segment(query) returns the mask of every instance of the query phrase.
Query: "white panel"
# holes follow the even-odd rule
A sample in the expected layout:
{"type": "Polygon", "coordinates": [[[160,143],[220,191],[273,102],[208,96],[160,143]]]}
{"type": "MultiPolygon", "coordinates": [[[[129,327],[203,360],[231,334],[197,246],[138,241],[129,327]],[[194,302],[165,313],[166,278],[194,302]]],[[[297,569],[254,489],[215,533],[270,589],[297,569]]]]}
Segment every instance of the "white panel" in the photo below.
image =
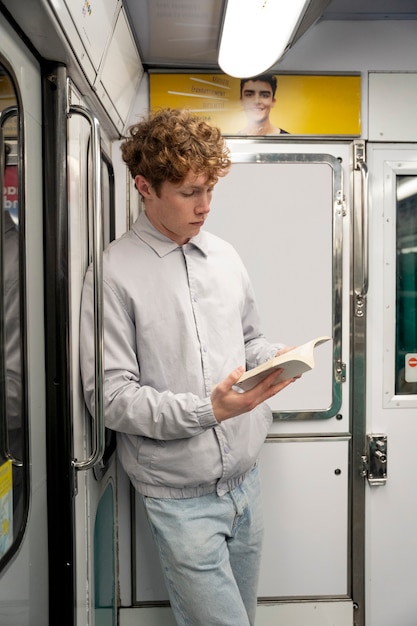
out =
{"type": "Polygon", "coordinates": [[[280,625],[291,626],[352,626],[353,622],[353,603],[350,601],[340,601],[338,602],[311,602],[299,603],[275,604],[268,606],[259,606],[257,612],[257,617],[256,622],[257,626],[276,626],[280,625]]]}
{"type": "MultiPolygon", "coordinates": [[[[100,80],[97,86],[98,95],[105,103],[109,98],[123,124],[119,130],[124,126],[136,95],[137,89],[143,73],[143,69],[123,10],[120,10],[115,29],[100,70],[100,80]]],[[[117,122],[112,114],[113,121],[117,122]]]]}
{"type": "Polygon", "coordinates": [[[344,71],[390,70],[415,71],[415,59],[417,51],[417,20],[386,20],[342,21],[322,20],[309,30],[285,56],[276,65],[276,70],[291,72],[305,70],[313,72],[344,71]]]}
{"type": "Polygon", "coordinates": [[[177,626],[172,612],[169,607],[154,607],[150,608],[132,609],[128,608],[119,610],[119,615],[120,621],[119,626],[145,626],[177,626]]]}
{"type": "MultiPolygon", "coordinates": [[[[348,526],[348,441],[329,439],[322,440],[269,440],[263,447],[260,460],[263,490],[265,529],[265,539],[258,597],[289,597],[347,595],[348,526]],[[317,563],[321,563],[318,577],[317,563]]],[[[135,561],[136,565],[136,600],[141,602],[166,600],[168,596],[153,539],[141,499],[135,497],[136,539],[135,561]]]]}
{"type": "Polygon", "coordinates": [[[369,77],[369,141],[417,141],[417,136],[416,96],[417,90],[417,73],[380,73],[370,72],[369,77]]]}
{"type": "MultiPolygon", "coordinates": [[[[85,48],[84,42],[75,26],[74,21],[64,0],[42,0],[46,3],[51,5],[61,27],[66,39],[74,53],[75,57],[80,65],[90,84],[93,84],[96,76],[96,70],[85,48]]],[[[51,29],[49,21],[44,22],[42,19],[39,25],[35,22],[38,31],[32,39],[37,46],[38,50],[44,54],[48,59],[51,54],[51,49],[42,41],[45,37],[40,37],[38,32],[42,32],[46,28],[51,29]]],[[[55,56],[55,48],[52,46],[53,54],[53,58],[60,60],[64,59],[68,62],[67,55],[67,51],[62,58],[59,48],[55,56]]],[[[25,18],[19,15],[20,22],[25,24],[25,18]]],[[[57,28],[59,39],[62,35],[57,28]]]]}
{"type": "MultiPolygon", "coordinates": [[[[380,144],[368,146],[369,171],[373,173],[370,182],[370,291],[368,295],[367,360],[367,401],[366,412],[368,433],[385,433],[388,439],[387,484],[382,487],[366,487],[366,626],[415,626],[417,611],[416,577],[415,568],[417,560],[417,500],[415,496],[415,443],[417,439],[417,409],[411,404],[407,406],[405,397],[392,397],[393,383],[388,384],[382,363],[387,359],[387,347],[390,348],[395,318],[386,307],[395,308],[395,297],[389,298],[389,286],[395,280],[396,264],[388,265],[386,245],[395,237],[395,223],[389,203],[392,198],[388,189],[392,184],[392,177],[399,164],[412,164],[417,170],[417,145],[399,145],[380,144]],[[389,237],[389,227],[393,231],[389,237]]],[[[410,395],[409,400],[415,402],[415,396],[410,395]]]]}
{"type": "Polygon", "coordinates": [[[316,597],[348,594],[348,442],[329,439],[319,441],[280,440],[267,442],[262,449],[260,460],[263,494],[265,526],[265,539],[258,597],[281,597],[306,596],[316,597]]]}
{"type": "MultiPolygon", "coordinates": [[[[276,163],[234,163],[229,174],[217,183],[207,229],[232,243],[243,259],[252,281],[262,319],[262,327],[269,340],[292,345],[300,345],[318,336],[325,335],[332,336],[332,216],[333,212],[332,193],[332,169],[328,164],[276,163]]],[[[325,410],[332,402],[332,347],[330,343],[315,350],[316,368],[269,402],[276,411],[297,410],[325,410]]]]}
{"type": "Polygon", "coordinates": [[[65,3],[77,29],[78,33],[89,56],[97,72],[105,49],[113,27],[115,12],[119,0],[100,0],[99,2],[92,0],[65,0],[65,3]]]}
{"type": "Polygon", "coordinates": [[[115,237],[117,238],[127,231],[129,225],[128,210],[132,196],[138,205],[139,203],[139,195],[136,189],[132,178],[122,158],[121,151],[121,147],[123,141],[112,142],[112,149],[111,154],[114,171],[115,191],[115,198],[117,198],[115,209],[115,237]]]}
{"type": "MultiPolygon", "coordinates": [[[[296,602],[258,606],[256,621],[256,626],[276,626],[280,624],[287,626],[353,626],[353,601],[340,601],[338,602],[296,602]]],[[[132,608],[120,609],[119,613],[120,619],[120,626],[165,626],[175,626],[176,622],[169,607],[155,607],[151,608],[132,608]]]]}

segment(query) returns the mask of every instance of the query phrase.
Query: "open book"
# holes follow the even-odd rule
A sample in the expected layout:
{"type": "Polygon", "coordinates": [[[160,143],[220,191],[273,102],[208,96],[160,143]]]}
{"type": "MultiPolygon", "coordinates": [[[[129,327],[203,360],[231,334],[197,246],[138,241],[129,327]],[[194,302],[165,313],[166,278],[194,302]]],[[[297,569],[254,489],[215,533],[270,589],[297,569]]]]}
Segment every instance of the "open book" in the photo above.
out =
{"type": "Polygon", "coordinates": [[[277,375],[276,383],[298,376],[314,368],[314,348],[328,341],[332,338],[327,336],[323,336],[312,340],[285,353],[277,356],[266,362],[256,367],[245,372],[239,379],[235,385],[246,391],[253,387],[273,371],[281,368],[284,370],[277,375]]]}

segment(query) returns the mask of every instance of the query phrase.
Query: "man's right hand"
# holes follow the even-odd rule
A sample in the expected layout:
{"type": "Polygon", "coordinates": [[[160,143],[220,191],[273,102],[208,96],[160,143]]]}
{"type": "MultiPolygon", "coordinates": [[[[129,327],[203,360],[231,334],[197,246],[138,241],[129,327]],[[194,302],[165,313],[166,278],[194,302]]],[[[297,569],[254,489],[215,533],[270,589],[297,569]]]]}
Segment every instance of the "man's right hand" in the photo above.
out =
{"type": "Polygon", "coordinates": [[[281,370],[276,370],[248,391],[242,392],[236,391],[233,387],[244,372],[244,367],[238,367],[232,372],[222,381],[214,386],[211,395],[214,416],[218,422],[231,418],[250,411],[282,390],[297,379],[291,379],[273,384],[281,370]]]}

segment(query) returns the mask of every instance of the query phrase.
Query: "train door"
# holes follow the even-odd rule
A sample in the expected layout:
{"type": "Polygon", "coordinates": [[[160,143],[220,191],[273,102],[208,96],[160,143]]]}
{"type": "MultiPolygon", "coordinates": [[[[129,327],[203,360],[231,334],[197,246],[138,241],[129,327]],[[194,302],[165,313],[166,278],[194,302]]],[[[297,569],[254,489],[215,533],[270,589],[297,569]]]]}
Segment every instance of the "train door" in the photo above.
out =
{"type": "Polygon", "coordinates": [[[394,624],[413,626],[416,622],[417,605],[415,590],[417,503],[414,475],[415,445],[417,438],[417,144],[369,144],[367,148],[367,160],[369,168],[369,263],[365,264],[369,272],[365,327],[367,392],[364,407],[367,417],[366,429],[368,444],[363,455],[368,459],[366,495],[367,521],[366,531],[367,559],[366,575],[367,597],[367,623],[371,626],[390,626],[394,624]]]}
{"type": "MultiPolygon", "coordinates": [[[[353,146],[348,144],[314,145],[230,140],[233,164],[231,172],[217,183],[206,228],[230,241],[240,253],[252,278],[266,335],[273,340],[299,344],[321,335],[331,336],[333,341],[316,349],[316,368],[270,402],[276,418],[261,455],[260,466],[264,488],[265,542],[259,590],[257,624],[267,626],[278,622],[294,626],[349,626],[362,623],[357,605],[362,612],[363,576],[362,552],[352,549],[363,537],[364,515],[353,518],[353,503],[363,498],[363,484],[353,480],[352,456],[356,429],[362,430],[360,423],[352,424],[350,403],[350,291],[351,189],[353,146]]],[[[121,625],[128,626],[136,622],[174,624],[167,602],[167,595],[141,504],[134,499],[133,609],[120,609],[121,625]]]]}
{"type": "Polygon", "coordinates": [[[108,143],[95,115],[85,104],[62,66],[45,67],[44,84],[45,124],[45,169],[47,173],[46,224],[46,265],[55,269],[47,275],[46,320],[48,353],[47,358],[49,487],[50,507],[50,559],[51,623],[108,626],[116,624],[116,580],[115,439],[105,430],[102,413],[102,380],[103,376],[102,333],[101,256],[103,247],[115,236],[113,171],[107,155],[108,143]],[[91,419],[84,405],[79,368],[79,317],[81,293],[85,271],[91,262],[94,268],[95,284],[95,352],[97,387],[95,416],[91,419]]]}
{"type": "Polygon", "coordinates": [[[0,509],[0,623],[15,626],[48,623],[47,493],[46,489],[44,337],[43,292],[42,133],[41,78],[39,63],[0,14],[0,195],[2,202],[0,221],[0,509]]]}
{"type": "Polygon", "coordinates": [[[278,145],[230,141],[234,163],[230,174],[220,181],[207,227],[213,229],[235,245],[245,262],[253,281],[266,336],[295,346],[323,334],[332,337],[332,342],[316,349],[314,370],[270,402],[275,419],[259,459],[264,493],[265,542],[261,569],[257,623],[261,626],[280,622],[297,626],[351,625],[358,622],[354,610],[357,588],[353,589],[352,572],[354,557],[352,550],[353,533],[351,504],[353,496],[351,457],[353,440],[353,425],[350,418],[349,369],[350,211],[351,145],[278,145]]]}

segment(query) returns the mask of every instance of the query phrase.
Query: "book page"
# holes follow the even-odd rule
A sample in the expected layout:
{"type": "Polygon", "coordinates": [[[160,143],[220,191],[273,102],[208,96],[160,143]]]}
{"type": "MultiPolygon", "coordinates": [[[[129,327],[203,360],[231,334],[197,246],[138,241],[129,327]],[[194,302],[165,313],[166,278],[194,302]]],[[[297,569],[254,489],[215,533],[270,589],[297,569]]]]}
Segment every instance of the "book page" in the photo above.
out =
{"type": "Polygon", "coordinates": [[[325,336],[321,336],[273,358],[265,363],[244,373],[237,382],[236,385],[245,391],[250,389],[275,370],[283,370],[278,373],[274,384],[289,379],[300,376],[304,373],[314,368],[314,348],[330,340],[332,337],[325,336]]]}

